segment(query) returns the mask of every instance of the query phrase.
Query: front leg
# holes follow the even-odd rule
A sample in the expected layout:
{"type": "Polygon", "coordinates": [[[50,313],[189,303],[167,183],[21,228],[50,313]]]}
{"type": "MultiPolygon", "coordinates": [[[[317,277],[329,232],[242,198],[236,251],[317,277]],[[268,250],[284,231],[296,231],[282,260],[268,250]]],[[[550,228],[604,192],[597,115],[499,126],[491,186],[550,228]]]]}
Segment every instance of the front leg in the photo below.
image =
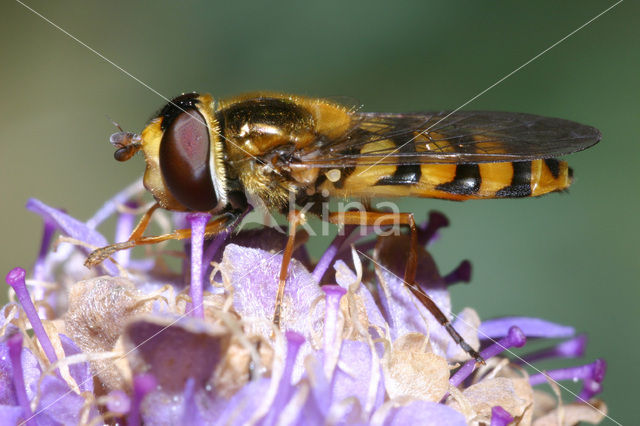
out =
{"type": "MultiPolygon", "coordinates": [[[[148,225],[152,214],[160,206],[156,203],[145,213],[127,241],[113,244],[97,249],[90,253],[84,263],[86,267],[90,267],[98,265],[117,251],[131,248],[142,245],[156,244],[168,240],[183,240],[191,237],[191,229],[179,229],[169,233],[156,236],[142,236],[148,225]]],[[[207,224],[205,228],[205,238],[215,235],[221,232],[237,217],[237,213],[232,212],[220,216],[207,224]]]]}

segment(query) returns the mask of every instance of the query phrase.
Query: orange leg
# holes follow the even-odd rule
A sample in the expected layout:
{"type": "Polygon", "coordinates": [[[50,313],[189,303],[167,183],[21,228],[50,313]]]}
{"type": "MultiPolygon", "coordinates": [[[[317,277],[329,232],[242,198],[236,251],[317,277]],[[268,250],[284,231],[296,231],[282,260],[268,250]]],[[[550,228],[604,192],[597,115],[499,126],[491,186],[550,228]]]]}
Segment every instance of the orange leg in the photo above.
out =
{"type": "Polygon", "coordinates": [[[411,288],[414,286],[417,267],[417,230],[414,218],[412,213],[392,213],[361,211],[351,211],[347,212],[337,212],[329,214],[329,222],[336,224],[346,225],[379,226],[386,226],[398,224],[409,226],[411,233],[411,244],[404,277],[405,284],[411,288]]]}
{"type": "MultiPolygon", "coordinates": [[[[90,253],[85,262],[85,266],[90,267],[98,265],[117,251],[132,248],[141,245],[155,244],[169,240],[179,240],[186,239],[191,237],[191,229],[179,229],[167,234],[144,237],[142,236],[149,223],[152,213],[158,208],[158,204],[154,204],[144,215],[132,233],[128,241],[114,244],[97,249],[90,253]]],[[[205,238],[220,233],[228,226],[230,219],[230,215],[223,215],[208,223],[205,229],[205,238]]]]}
{"type": "Polygon", "coordinates": [[[136,226],[129,237],[128,241],[137,240],[141,238],[149,223],[152,215],[159,207],[159,203],[154,203],[145,213],[136,226]]]}
{"type": "Polygon", "coordinates": [[[289,230],[289,235],[283,255],[279,277],[279,284],[276,297],[273,321],[274,325],[279,328],[281,317],[281,312],[288,269],[295,246],[296,227],[305,221],[304,214],[298,210],[293,210],[288,214],[289,230]]]}
{"type": "Polygon", "coordinates": [[[403,282],[409,289],[447,331],[454,341],[466,352],[477,361],[484,364],[484,361],[478,352],[468,345],[454,328],[449,320],[435,303],[419,286],[415,285],[415,281],[417,266],[417,231],[415,221],[412,213],[395,213],[351,211],[349,212],[340,212],[330,213],[329,218],[330,223],[345,225],[382,226],[399,224],[409,226],[411,232],[410,249],[404,276],[403,282]]]}

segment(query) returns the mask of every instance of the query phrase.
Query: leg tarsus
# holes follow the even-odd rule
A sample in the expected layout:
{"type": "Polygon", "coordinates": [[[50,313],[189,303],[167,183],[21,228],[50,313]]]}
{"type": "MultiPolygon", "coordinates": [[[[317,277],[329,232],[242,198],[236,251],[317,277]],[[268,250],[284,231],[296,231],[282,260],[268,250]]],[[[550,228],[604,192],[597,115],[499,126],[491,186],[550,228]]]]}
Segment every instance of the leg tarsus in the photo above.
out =
{"type": "Polygon", "coordinates": [[[87,267],[97,266],[112,255],[118,251],[128,249],[134,247],[135,243],[132,241],[127,241],[125,242],[117,243],[97,249],[91,252],[83,264],[87,267]]]}

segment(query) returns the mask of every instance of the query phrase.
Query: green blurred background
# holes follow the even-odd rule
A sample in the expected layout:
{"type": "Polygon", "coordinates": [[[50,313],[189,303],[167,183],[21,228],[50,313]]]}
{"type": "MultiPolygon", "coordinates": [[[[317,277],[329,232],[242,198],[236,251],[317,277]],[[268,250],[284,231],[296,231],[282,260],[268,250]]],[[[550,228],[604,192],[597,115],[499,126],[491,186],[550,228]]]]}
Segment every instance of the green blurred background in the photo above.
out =
{"type": "MultiPolygon", "coordinates": [[[[224,97],[251,90],[275,90],[315,96],[351,96],[363,104],[365,110],[397,112],[456,108],[614,3],[607,1],[532,2],[460,1],[381,2],[377,1],[267,2],[96,2],[28,0],[27,4],[168,98],[193,89],[224,97]]],[[[601,144],[569,159],[577,177],[570,193],[536,199],[458,203],[429,200],[404,200],[401,207],[423,218],[433,208],[448,214],[452,225],[431,249],[444,274],[467,257],[475,266],[472,284],[453,289],[455,310],[473,305],[483,318],[508,314],[532,315],[575,326],[590,337],[586,360],[603,357],[610,363],[603,396],[610,407],[610,416],[624,424],[639,418],[633,402],[640,376],[638,326],[639,235],[637,221],[640,209],[638,121],[640,109],[638,4],[627,0],[470,104],[467,109],[522,111],[571,119],[598,127],[604,135],[601,144]]],[[[108,137],[114,130],[107,114],[128,130],[138,131],[164,100],[16,2],[5,0],[0,7],[2,66],[0,70],[0,191],[2,207],[0,271],[4,274],[14,266],[30,267],[39,246],[41,219],[23,208],[28,197],[35,197],[85,220],[106,199],[143,173],[141,157],[124,164],[115,163],[108,137]]],[[[316,238],[313,243],[326,246],[328,238],[316,238]]]]}

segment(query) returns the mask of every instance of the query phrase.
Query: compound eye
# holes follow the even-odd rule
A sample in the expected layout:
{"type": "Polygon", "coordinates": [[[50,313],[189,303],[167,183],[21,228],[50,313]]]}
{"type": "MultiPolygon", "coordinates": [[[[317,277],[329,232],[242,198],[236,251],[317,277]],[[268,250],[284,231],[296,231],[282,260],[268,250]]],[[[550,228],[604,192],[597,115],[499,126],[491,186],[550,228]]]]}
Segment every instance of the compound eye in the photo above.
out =
{"type": "Polygon", "coordinates": [[[180,114],[172,121],[163,134],[160,147],[160,168],[166,185],[173,197],[189,209],[195,211],[209,211],[216,207],[217,199],[213,183],[209,164],[210,148],[209,132],[205,120],[199,112],[194,109],[180,114]]]}

